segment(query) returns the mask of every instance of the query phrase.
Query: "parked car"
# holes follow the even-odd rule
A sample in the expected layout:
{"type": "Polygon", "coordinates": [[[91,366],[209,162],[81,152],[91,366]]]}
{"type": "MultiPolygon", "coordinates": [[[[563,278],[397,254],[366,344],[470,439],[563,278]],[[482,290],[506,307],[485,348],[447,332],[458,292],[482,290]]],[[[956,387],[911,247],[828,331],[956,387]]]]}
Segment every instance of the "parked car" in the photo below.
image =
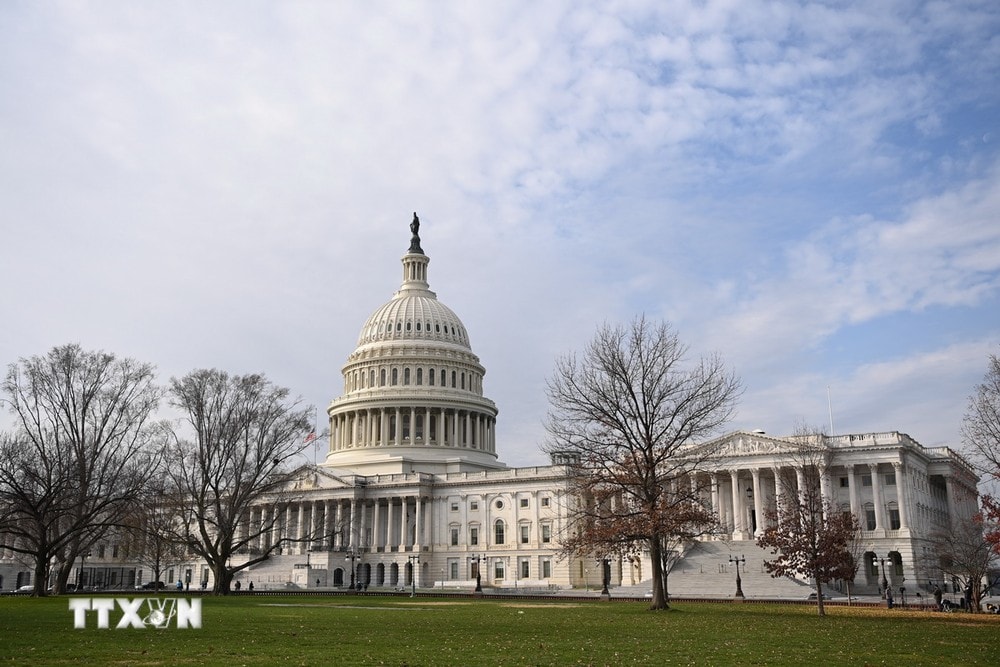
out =
{"type": "Polygon", "coordinates": [[[34,591],[34,584],[27,584],[29,585],[24,585],[16,589],[15,593],[30,593],[34,591]]]}
{"type": "Polygon", "coordinates": [[[140,585],[136,585],[135,588],[137,590],[161,590],[165,588],[164,582],[160,581],[153,582],[151,581],[140,585]]]}
{"type": "MultiPolygon", "coordinates": [[[[815,601],[817,599],[817,595],[814,591],[808,595],[806,599],[811,601],[815,601]]],[[[825,600],[831,600],[830,596],[824,593],[822,599],[825,600]]]]}

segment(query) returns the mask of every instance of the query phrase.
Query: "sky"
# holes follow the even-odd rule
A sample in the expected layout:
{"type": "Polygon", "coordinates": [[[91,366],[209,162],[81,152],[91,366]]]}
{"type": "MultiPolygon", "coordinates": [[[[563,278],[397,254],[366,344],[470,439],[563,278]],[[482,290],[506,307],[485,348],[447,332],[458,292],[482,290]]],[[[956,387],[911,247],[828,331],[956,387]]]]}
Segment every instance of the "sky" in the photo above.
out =
{"type": "Polygon", "coordinates": [[[926,446],[960,447],[966,401],[1000,347],[1000,8],[995,0],[843,2],[647,1],[407,2],[36,2],[8,0],[0,4],[0,366],[70,342],[155,364],[163,383],[201,367],[266,375],[323,412],[343,388],[341,371],[365,320],[399,288],[413,211],[419,214],[432,291],[462,319],[487,373],[483,392],[498,404],[497,445],[502,461],[519,466],[544,464],[545,384],[558,357],[582,349],[602,324],[626,324],[639,315],[669,322],[690,349],[690,360],[717,352],[742,379],[746,389],[730,427],[790,435],[802,423],[838,434],[901,430],[926,446]]]}

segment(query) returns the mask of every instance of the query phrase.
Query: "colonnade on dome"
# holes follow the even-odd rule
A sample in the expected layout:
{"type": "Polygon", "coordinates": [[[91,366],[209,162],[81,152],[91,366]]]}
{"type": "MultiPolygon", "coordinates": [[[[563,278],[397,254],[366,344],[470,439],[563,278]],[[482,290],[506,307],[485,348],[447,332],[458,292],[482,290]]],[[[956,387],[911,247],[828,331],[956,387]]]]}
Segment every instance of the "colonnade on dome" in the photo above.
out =
{"type": "Polygon", "coordinates": [[[340,411],[330,417],[330,448],[332,453],[353,449],[379,447],[397,448],[406,446],[437,447],[479,450],[492,454],[496,454],[495,427],[495,416],[491,414],[442,406],[432,407],[374,407],[340,411]]]}

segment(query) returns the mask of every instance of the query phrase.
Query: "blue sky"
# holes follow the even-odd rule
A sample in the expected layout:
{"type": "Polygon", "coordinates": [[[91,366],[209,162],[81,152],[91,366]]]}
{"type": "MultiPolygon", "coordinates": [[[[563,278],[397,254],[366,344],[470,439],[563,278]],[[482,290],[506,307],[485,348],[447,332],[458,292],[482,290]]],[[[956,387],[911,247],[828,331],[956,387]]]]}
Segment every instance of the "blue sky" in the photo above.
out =
{"type": "Polygon", "coordinates": [[[515,465],[543,464],[544,383],[558,355],[582,348],[602,322],[626,322],[640,313],[671,322],[696,355],[718,351],[743,379],[747,389],[732,427],[791,433],[799,422],[829,428],[828,389],[837,433],[900,430],[927,445],[957,446],[966,401],[1000,342],[1000,4],[981,2],[632,2],[375,3],[223,2],[0,2],[0,237],[2,241],[0,364],[71,342],[153,362],[164,380],[203,366],[267,374],[322,410],[342,391],[341,369],[366,318],[398,288],[412,211],[419,211],[432,290],[463,319],[487,371],[485,391],[499,405],[498,442],[502,460],[515,465]]]}

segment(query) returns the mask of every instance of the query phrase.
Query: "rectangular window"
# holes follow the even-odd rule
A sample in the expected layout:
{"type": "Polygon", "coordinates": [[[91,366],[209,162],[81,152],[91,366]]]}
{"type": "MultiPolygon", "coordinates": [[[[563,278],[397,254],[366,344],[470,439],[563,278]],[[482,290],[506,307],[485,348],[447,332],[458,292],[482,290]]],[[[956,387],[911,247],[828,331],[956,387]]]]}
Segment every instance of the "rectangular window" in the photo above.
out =
{"type": "Polygon", "coordinates": [[[504,560],[497,559],[494,564],[494,576],[496,580],[505,580],[504,560]]]}
{"type": "Polygon", "coordinates": [[[550,503],[550,499],[547,497],[542,497],[541,500],[541,507],[545,508],[549,507],[550,503]]]}
{"type": "Polygon", "coordinates": [[[862,475],[862,487],[872,487],[872,477],[869,473],[865,475],[862,475]]]}
{"type": "Polygon", "coordinates": [[[478,545],[478,528],[473,526],[470,530],[470,546],[474,546],[478,545]]]}
{"type": "Polygon", "coordinates": [[[450,531],[451,535],[451,546],[458,546],[459,542],[459,527],[452,527],[450,531]]]}
{"type": "Polygon", "coordinates": [[[901,526],[900,520],[899,509],[889,509],[889,522],[891,530],[899,530],[901,526]]]}
{"type": "Polygon", "coordinates": [[[524,524],[519,527],[520,529],[520,542],[523,544],[529,544],[529,538],[530,524],[524,524]]]}
{"type": "Polygon", "coordinates": [[[471,501],[470,504],[470,510],[473,511],[478,511],[478,507],[479,505],[478,501],[471,501]]]}
{"type": "Polygon", "coordinates": [[[522,559],[520,562],[520,578],[525,579],[529,578],[530,574],[530,565],[528,559],[522,559]]]}
{"type": "Polygon", "coordinates": [[[895,473],[889,473],[885,475],[885,484],[888,486],[895,486],[896,482],[895,473]]]}
{"type": "Polygon", "coordinates": [[[866,521],[866,526],[867,530],[876,530],[876,515],[874,509],[865,509],[866,521]]]}
{"type": "Polygon", "coordinates": [[[458,576],[458,571],[459,563],[453,560],[449,562],[449,575],[451,580],[457,580],[459,575],[458,576]]]}
{"type": "Polygon", "coordinates": [[[541,578],[546,579],[551,578],[551,562],[548,558],[541,561],[541,578]]]}
{"type": "Polygon", "coordinates": [[[551,524],[543,524],[541,527],[541,539],[542,543],[549,543],[551,540],[551,524]]]}
{"type": "Polygon", "coordinates": [[[849,486],[849,478],[847,477],[840,477],[839,480],[841,489],[842,488],[848,488],[849,486]]]}
{"type": "Polygon", "coordinates": [[[450,511],[455,512],[459,511],[459,503],[457,502],[451,502],[450,505],[450,511]]]}
{"type": "Polygon", "coordinates": [[[529,502],[528,498],[523,498],[519,499],[520,508],[527,508],[529,504],[529,502]]]}

